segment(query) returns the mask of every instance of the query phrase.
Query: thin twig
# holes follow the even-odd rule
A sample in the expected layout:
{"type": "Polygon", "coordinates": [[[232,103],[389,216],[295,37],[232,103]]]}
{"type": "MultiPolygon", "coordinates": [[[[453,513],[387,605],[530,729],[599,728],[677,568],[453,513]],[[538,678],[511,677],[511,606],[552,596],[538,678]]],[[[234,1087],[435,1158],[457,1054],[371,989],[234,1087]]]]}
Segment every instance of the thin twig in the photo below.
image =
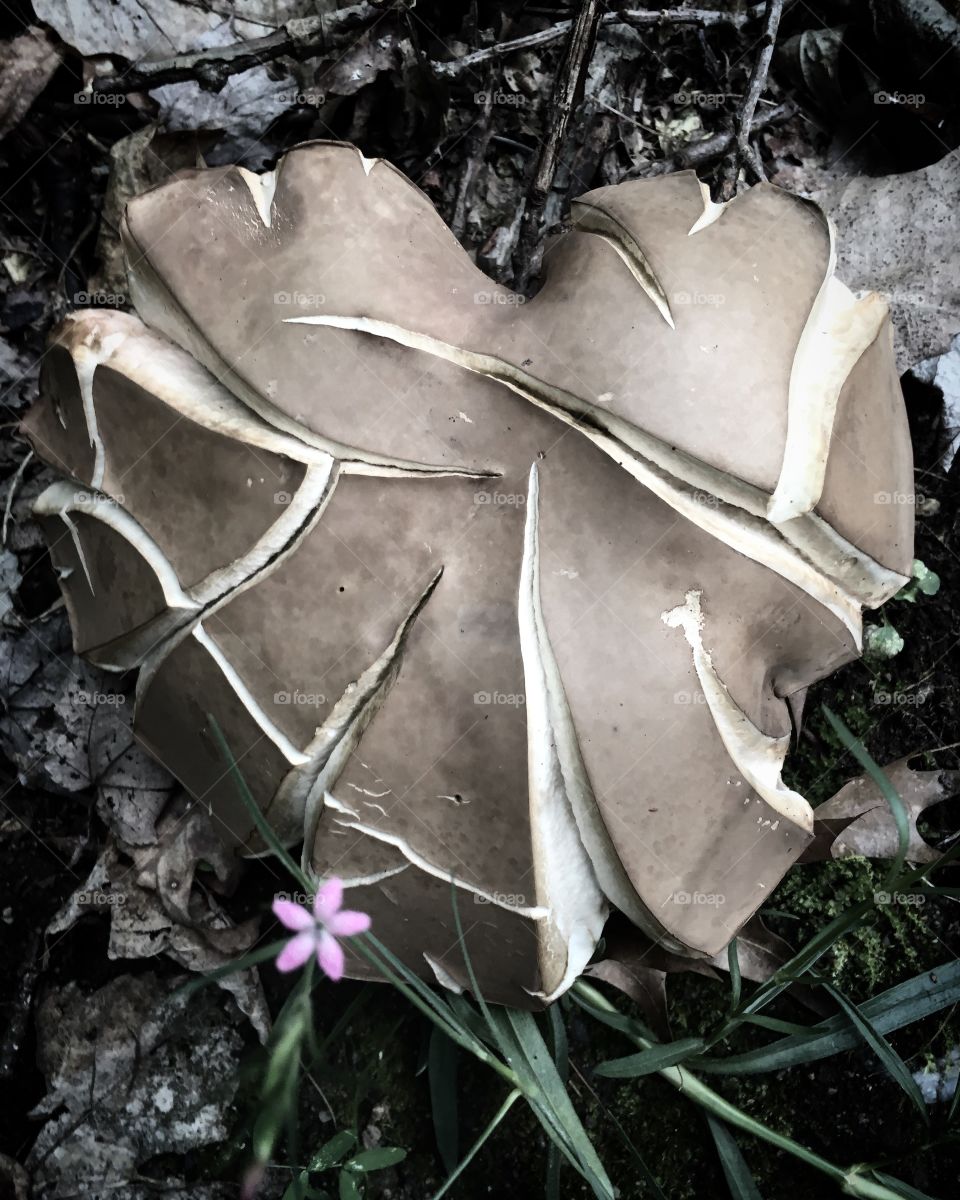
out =
{"type": "Polygon", "coordinates": [[[532,155],[536,152],[534,147],[529,146],[512,138],[498,134],[494,134],[490,140],[496,144],[502,145],[509,149],[528,155],[532,155]]]}
{"type": "Polygon", "coordinates": [[[541,224],[546,200],[552,186],[573,111],[582,102],[589,66],[596,40],[603,0],[582,0],[578,16],[572,24],[564,58],[557,71],[549,108],[549,129],[543,143],[528,187],[515,263],[514,289],[525,291],[530,279],[538,273],[542,250],[541,224]]]}
{"type": "Polygon", "coordinates": [[[12,507],[18,490],[22,482],[25,471],[33,456],[33,451],[29,450],[22,460],[12,478],[8,491],[2,519],[2,527],[0,527],[0,545],[6,546],[8,527],[12,513],[12,507]]]}
{"type": "Polygon", "coordinates": [[[639,28],[646,28],[660,24],[690,24],[704,29],[725,26],[739,30],[749,22],[759,19],[763,15],[764,7],[763,3],[756,3],[744,12],[733,12],[680,8],[657,10],[641,10],[621,9],[604,17],[604,24],[620,22],[639,28]]]}
{"type": "Polygon", "coordinates": [[[468,206],[476,176],[485,159],[492,133],[492,115],[494,92],[494,82],[492,73],[488,73],[484,88],[481,112],[467,139],[466,154],[461,173],[450,228],[458,240],[462,239],[466,226],[468,206]]]}
{"type": "MultiPolygon", "coordinates": [[[[691,25],[702,28],[727,26],[739,30],[749,22],[759,19],[764,13],[764,4],[756,4],[745,12],[731,13],[708,10],[674,8],[657,10],[642,10],[622,9],[604,14],[601,18],[601,26],[624,24],[637,28],[648,28],[660,25],[691,25]]],[[[475,51],[458,59],[430,64],[435,74],[441,78],[454,79],[465,73],[519,51],[540,47],[551,44],[568,36],[573,25],[573,20],[564,20],[537,32],[475,51]]]]}
{"type": "Polygon", "coordinates": [[[763,180],[765,176],[759,153],[752,146],[750,141],[757,104],[766,86],[767,78],[783,8],[783,0],[766,0],[763,35],[760,40],[760,51],[754,63],[746,92],[740,104],[736,120],[737,162],[749,165],[758,180],[763,180]]]}

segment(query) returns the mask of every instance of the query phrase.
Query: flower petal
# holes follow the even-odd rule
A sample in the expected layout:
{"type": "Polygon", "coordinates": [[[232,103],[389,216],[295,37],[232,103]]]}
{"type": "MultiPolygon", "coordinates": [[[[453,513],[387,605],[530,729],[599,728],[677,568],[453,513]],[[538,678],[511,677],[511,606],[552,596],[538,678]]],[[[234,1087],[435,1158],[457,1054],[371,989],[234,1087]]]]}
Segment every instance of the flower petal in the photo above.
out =
{"type": "Polygon", "coordinates": [[[286,928],[296,931],[306,930],[314,925],[314,920],[309,910],[291,901],[282,899],[274,899],[272,909],[276,916],[286,928]]]}
{"type": "Polygon", "coordinates": [[[344,953],[339,944],[333,936],[324,930],[320,933],[317,945],[317,961],[324,972],[332,981],[338,981],[342,978],[344,970],[344,953]]]}
{"type": "Polygon", "coordinates": [[[326,924],[332,915],[339,910],[342,904],[343,888],[342,880],[334,876],[320,887],[319,886],[315,897],[313,909],[316,920],[326,924]]]}
{"type": "Polygon", "coordinates": [[[332,934],[338,937],[351,936],[367,931],[372,923],[369,914],[352,910],[341,910],[333,914],[325,923],[325,927],[332,934]]]}
{"type": "Polygon", "coordinates": [[[316,932],[312,929],[298,934],[288,942],[278,956],[275,964],[277,969],[282,972],[287,972],[297,969],[307,961],[317,944],[317,937],[316,932]]]}

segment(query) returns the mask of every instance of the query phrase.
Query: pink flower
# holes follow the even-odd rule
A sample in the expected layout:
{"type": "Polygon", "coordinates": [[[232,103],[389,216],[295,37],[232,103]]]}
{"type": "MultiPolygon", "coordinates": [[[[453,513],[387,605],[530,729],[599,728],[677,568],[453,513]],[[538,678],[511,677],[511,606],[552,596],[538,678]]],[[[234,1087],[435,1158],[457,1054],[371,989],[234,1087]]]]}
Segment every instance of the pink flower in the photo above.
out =
{"type": "Polygon", "coordinates": [[[273,912],[285,927],[297,933],[287,943],[276,959],[276,968],[282,972],[289,972],[302,966],[315,951],[320,968],[332,980],[337,981],[342,978],[344,970],[344,953],[336,938],[356,935],[369,929],[371,922],[369,915],[361,912],[342,909],[343,883],[339,878],[332,878],[317,889],[312,912],[291,900],[275,899],[272,906],[273,912]]]}

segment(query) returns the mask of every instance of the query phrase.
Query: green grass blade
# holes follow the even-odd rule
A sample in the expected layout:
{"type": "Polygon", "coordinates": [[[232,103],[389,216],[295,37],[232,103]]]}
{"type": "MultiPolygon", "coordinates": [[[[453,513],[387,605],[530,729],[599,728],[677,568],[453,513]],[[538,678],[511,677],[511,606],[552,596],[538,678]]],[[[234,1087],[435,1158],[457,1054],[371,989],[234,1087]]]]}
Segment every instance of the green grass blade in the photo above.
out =
{"type": "MultiPolygon", "coordinates": [[[[787,963],[778,970],[767,983],[758,988],[750,1000],[735,1012],[716,1040],[720,1040],[748,1014],[755,1013],[767,1005],[814,965],[817,960],[844,934],[856,926],[860,920],[873,906],[870,901],[862,901],[837,916],[820,931],[787,963]]],[[[903,875],[909,836],[909,819],[899,794],[862,745],[827,706],[823,706],[825,715],[840,740],[875,783],[890,806],[898,832],[898,853],[886,877],[883,889],[891,891],[905,888],[924,877],[933,867],[928,865],[903,875]]],[[[960,854],[960,841],[943,855],[935,866],[941,866],[960,854]]]]}
{"type": "Polygon", "coordinates": [[[368,933],[352,940],[352,944],[362,956],[379,970],[396,986],[403,986],[416,995],[419,1001],[430,1009],[444,1028],[455,1028],[457,1023],[447,1003],[417,976],[378,939],[372,933],[368,933]]]}
{"type": "MultiPolygon", "coordinates": [[[[778,1070],[819,1060],[856,1047],[861,1042],[858,1035],[842,1014],[812,1026],[801,1035],[791,1035],[756,1050],[721,1058],[700,1058],[696,1064],[697,1070],[717,1074],[749,1074],[778,1070]]],[[[960,962],[955,960],[897,985],[863,1003],[860,1010],[880,1034],[888,1034],[960,1002],[960,962]]]]}
{"type": "Polygon", "coordinates": [[[733,938],[729,944],[727,953],[728,957],[728,967],[731,985],[731,1010],[736,1010],[740,1005],[742,990],[742,982],[738,952],[738,938],[733,938]]]}
{"type": "Polygon", "coordinates": [[[733,1018],[732,1024],[736,1024],[743,1017],[757,1012],[767,1005],[807,972],[841,937],[859,924],[863,916],[874,908],[873,898],[857,903],[834,918],[807,942],[795,956],[776,971],[769,981],[759,987],[733,1018]]]}
{"type": "Polygon", "coordinates": [[[612,1185],[572,1103],[552,1057],[531,1013],[505,1008],[504,1014],[525,1059],[542,1091],[551,1114],[559,1125],[575,1155],[581,1171],[591,1184],[597,1196],[614,1198],[612,1185]]]}
{"type": "Polygon", "coordinates": [[[547,1011],[547,1016],[551,1038],[551,1046],[552,1056],[558,1073],[562,1082],[566,1085],[569,1075],[569,1057],[567,1033],[560,1008],[558,1004],[552,1004],[547,1011]]]}
{"type": "Polygon", "coordinates": [[[811,1036],[811,1027],[762,1015],[749,1015],[744,1018],[744,1023],[749,1024],[775,1032],[807,1039],[811,1036]]]}
{"type": "Polygon", "coordinates": [[[300,1045],[304,1035],[304,1025],[301,1019],[292,1019],[278,1029],[278,1035],[270,1050],[270,1056],[263,1082],[263,1092],[265,1097],[271,1096],[283,1081],[299,1071],[300,1045]]]}
{"type": "Polygon", "coordinates": [[[731,1197],[735,1200],[763,1200],[735,1139],[724,1124],[709,1114],[707,1120],[714,1141],[731,1197]]]}
{"type": "Polygon", "coordinates": [[[341,1170],[338,1179],[338,1192],[339,1200],[363,1200],[363,1195],[356,1177],[351,1173],[345,1170],[341,1170]]]}
{"type": "Polygon", "coordinates": [[[489,1053],[486,1048],[467,1027],[462,1024],[450,1007],[371,934],[367,934],[354,939],[353,944],[361,955],[372,965],[415,1007],[458,1044],[495,1069],[501,1066],[489,1053]]]}
{"type": "Polygon", "coordinates": [[[480,1010],[486,1025],[508,1066],[516,1072],[516,1051],[509,1037],[504,1035],[503,1027],[495,1021],[480,989],[469,952],[466,945],[465,936],[460,915],[456,885],[451,874],[451,897],[454,920],[461,952],[474,998],[480,1010]]]}
{"type": "Polygon", "coordinates": [[[917,1109],[925,1123],[929,1121],[928,1111],[918,1085],[903,1061],[891,1045],[856,1005],[851,1002],[838,988],[830,984],[824,984],[825,990],[833,997],[867,1044],[873,1050],[888,1073],[903,1091],[917,1109]]]}
{"type": "Polygon", "coordinates": [[[648,1189],[654,1200],[668,1200],[652,1171],[623,1126],[614,1113],[609,1110],[605,1110],[605,1115],[613,1124],[619,1136],[628,1150],[635,1163],[641,1178],[648,1189]]]}
{"type": "MultiPolygon", "coordinates": [[[[513,1010],[499,1007],[488,1012],[499,1044],[505,1047],[505,1053],[513,1069],[520,1088],[528,1104],[556,1148],[571,1165],[590,1185],[599,1200],[609,1200],[610,1195],[603,1182],[582,1158],[563,1118],[555,1109],[531,1063],[518,1040],[510,1020],[513,1010]]],[[[579,1121],[574,1112],[574,1122],[579,1121]]]]}
{"type": "Polygon", "coordinates": [[[547,1166],[545,1186],[545,1194],[546,1200],[560,1200],[560,1173],[563,1159],[559,1149],[551,1140],[547,1154],[547,1166]]]}
{"type": "Polygon", "coordinates": [[[655,1041],[654,1036],[648,1028],[640,1022],[625,1014],[615,1011],[608,1011],[597,1008],[583,995],[575,990],[567,994],[571,1000],[596,1020],[619,1032],[625,1033],[627,1036],[643,1038],[649,1041],[655,1041]]]}
{"type": "Polygon", "coordinates": [[[459,1155],[459,1133],[457,1080],[459,1053],[457,1045],[438,1028],[434,1027],[431,1033],[428,1055],[428,1074],[434,1130],[440,1156],[448,1175],[455,1170],[459,1155]]]}
{"type": "Polygon", "coordinates": [[[465,1157],[441,1188],[434,1196],[432,1200],[441,1200],[470,1164],[504,1119],[512,1106],[521,1095],[519,1090],[513,1089],[502,1104],[465,1157]]]}
{"type": "Polygon", "coordinates": [[[905,863],[910,834],[910,820],[905,806],[898,792],[861,743],[827,705],[821,705],[822,709],[829,723],[843,745],[855,758],[878,788],[890,807],[898,835],[898,850],[887,874],[885,888],[901,874],[905,863]]]}
{"type": "Polygon", "coordinates": [[[935,1200],[927,1194],[893,1177],[887,1175],[877,1170],[873,1170],[871,1174],[877,1181],[891,1190],[904,1200],[935,1200]]]}
{"type": "MultiPolygon", "coordinates": [[[[720,1040],[748,1015],[755,1013],[767,1005],[812,967],[815,963],[837,940],[856,926],[864,915],[875,907],[874,900],[864,900],[852,906],[829,922],[789,961],[785,964],[764,984],[757,989],[751,998],[734,1013],[714,1042],[720,1040]]],[[[891,891],[906,891],[925,879],[932,870],[939,869],[960,858],[960,840],[958,840],[933,864],[925,864],[885,884],[885,889],[891,891]]]]}
{"type": "Polygon", "coordinates": [[[462,1024],[473,1033],[476,1038],[481,1041],[492,1039],[492,1035],[482,1018],[481,1014],[472,1008],[467,998],[463,995],[451,994],[447,999],[451,1009],[462,1024]]]}
{"type": "Polygon", "coordinates": [[[306,1171],[302,1171],[292,1180],[282,1195],[281,1200],[304,1200],[309,1194],[309,1177],[306,1171]]]}
{"type": "Polygon", "coordinates": [[[277,837],[275,832],[263,813],[249,788],[215,717],[208,712],[207,718],[213,738],[218,747],[231,776],[237,788],[240,799],[250,814],[259,832],[266,843],[292,876],[303,886],[306,892],[312,892],[316,882],[304,873],[277,837]]]}
{"type": "MultiPolygon", "coordinates": [[[[661,1078],[711,1114],[728,1124],[770,1144],[813,1167],[835,1183],[847,1194],[867,1200],[900,1200],[897,1194],[883,1184],[865,1177],[862,1166],[840,1167],[789,1137],[773,1129],[741,1110],[703,1083],[699,1076],[681,1065],[661,1070],[661,1078]]],[[[615,1011],[612,1004],[594,987],[580,979],[573,984],[575,994],[589,1001],[588,1010],[615,1011]]],[[[647,1039],[631,1035],[632,1040],[643,1049],[651,1048],[647,1039]]]]}
{"type": "Polygon", "coordinates": [[[175,995],[187,996],[230,975],[249,969],[271,959],[275,959],[286,944],[288,939],[283,939],[271,943],[252,951],[221,967],[206,972],[201,976],[188,982],[176,990],[175,995]]]}
{"type": "MultiPolygon", "coordinates": [[[[559,1003],[548,1007],[547,1013],[550,1035],[550,1047],[560,1080],[566,1086],[569,1076],[569,1055],[567,1033],[559,1003]]],[[[560,1200],[560,1174],[563,1159],[559,1149],[552,1141],[548,1148],[547,1168],[545,1190],[546,1200],[560,1200]]]]}
{"type": "Polygon", "coordinates": [[[451,893],[451,901],[458,941],[470,984],[472,993],[488,1027],[496,1037],[497,1028],[491,1017],[490,1012],[478,983],[474,970],[471,957],[467,948],[462,922],[460,915],[456,884],[452,875],[450,879],[451,893]]]}
{"type": "Polygon", "coordinates": [[[455,1042],[499,1074],[514,1087],[518,1082],[512,1070],[501,1062],[473,1032],[469,1026],[460,1020],[450,1005],[440,1000],[425,983],[416,976],[380,942],[369,933],[353,940],[357,950],[372,965],[416,1008],[455,1042]]]}
{"type": "Polygon", "coordinates": [[[702,1051],[705,1044],[701,1038],[684,1038],[668,1044],[658,1045],[639,1053],[600,1063],[594,1069],[594,1074],[609,1078],[634,1078],[652,1074],[665,1068],[677,1065],[702,1051]]]}

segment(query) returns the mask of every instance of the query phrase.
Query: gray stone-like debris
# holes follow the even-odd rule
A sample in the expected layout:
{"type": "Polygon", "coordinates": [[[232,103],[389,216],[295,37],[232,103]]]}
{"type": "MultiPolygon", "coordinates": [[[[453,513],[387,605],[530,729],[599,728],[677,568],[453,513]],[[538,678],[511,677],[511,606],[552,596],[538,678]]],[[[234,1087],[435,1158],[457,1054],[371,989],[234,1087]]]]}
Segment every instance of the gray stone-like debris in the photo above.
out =
{"type": "Polygon", "coordinates": [[[40,1006],[37,1021],[39,1063],[49,1090],[32,1115],[47,1118],[28,1157],[33,1196],[133,1197],[125,1185],[140,1183],[139,1166],[160,1154],[184,1154],[228,1137],[243,1041],[216,993],[203,991],[186,1000],[179,990],[184,980],[163,980],[151,974],[119,977],[89,996],[73,982],[48,994],[40,1006]]]}
{"type": "Polygon", "coordinates": [[[953,153],[919,171],[874,178],[863,176],[841,179],[815,196],[837,225],[838,275],[851,289],[872,289],[888,296],[896,334],[895,341],[898,368],[902,372],[917,361],[943,352],[960,327],[960,244],[956,236],[956,161],[953,153]]]}
{"type": "Polygon", "coordinates": [[[943,469],[948,470],[955,458],[960,440],[960,334],[953,340],[948,350],[940,356],[923,360],[912,368],[912,376],[939,389],[943,397],[943,425],[946,447],[942,460],[943,469]]]}

